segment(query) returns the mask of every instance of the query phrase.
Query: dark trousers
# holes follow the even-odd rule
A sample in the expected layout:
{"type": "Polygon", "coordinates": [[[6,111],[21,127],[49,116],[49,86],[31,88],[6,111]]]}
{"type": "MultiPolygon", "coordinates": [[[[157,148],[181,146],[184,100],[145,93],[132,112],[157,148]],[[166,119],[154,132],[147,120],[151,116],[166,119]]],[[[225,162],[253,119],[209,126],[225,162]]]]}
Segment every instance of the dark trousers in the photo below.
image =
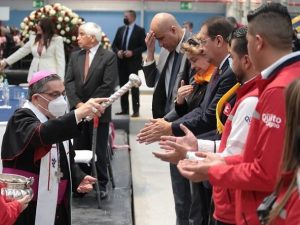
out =
{"type": "MultiPolygon", "coordinates": [[[[106,186],[108,182],[107,161],[107,147],[109,131],[109,122],[100,122],[98,126],[97,133],[97,139],[96,150],[97,160],[96,165],[98,177],[99,182],[100,190],[106,190],[106,186]]],[[[84,123],[82,129],[80,137],[74,138],[74,149],[77,150],[91,150],[92,148],[93,123],[93,121],[89,121],[84,123]]]]}
{"type": "Polygon", "coordinates": [[[176,219],[176,225],[189,225],[189,216],[191,201],[191,195],[190,182],[180,174],[178,170],[176,165],[172,164],[170,164],[171,179],[173,192],[174,199],[175,203],[176,219]]]}
{"type": "MultiPolygon", "coordinates": [[[[119,83],[120,87],[121,87],[126,84],[129,80],[129,76],[132,72],[133,73],[137,74],[138,71],[130,71],[126,66],[126,64],[122,63],[120,67],[119,65],[119,83]]],[[[140,96],[139,92],[139,88],[132,88],[131,91],[132,98],[132,102],[133,112],[135,113],[139,112],[140,100],[139,96],[140,96]]],[[[121,96],[121,101],[120,99],[121,104],[121,108],[122,112],[129,112],[129,102],[128,98],[129,92],[126,92],[125,94],[121,96]]]]}
{"type": "Polygon", "coordinates": [[[206,185],[205,186],[203,182],[195,183],[191,183],[192,201],[190,209],[189,222],[190,225],[211,225],[212,223],[209,224],[209,217],[212,210],[213,210],[211,204],[212,189],[210,186],[206,185]]]}

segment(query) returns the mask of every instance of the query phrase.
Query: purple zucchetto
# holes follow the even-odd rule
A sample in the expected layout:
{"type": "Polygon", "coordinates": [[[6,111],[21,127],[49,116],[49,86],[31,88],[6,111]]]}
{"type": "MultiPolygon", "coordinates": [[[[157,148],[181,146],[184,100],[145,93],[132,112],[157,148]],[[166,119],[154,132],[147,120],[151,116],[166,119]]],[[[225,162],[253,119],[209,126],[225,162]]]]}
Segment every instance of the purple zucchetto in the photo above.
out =
{"type": "Polygon", "coordinates": [[[29,82],[29,86],[33,85],[34,84],[40,80],[46,77],[56,74],[55,72],[51,71],[41,70],[43,71],[39,71],[35,73],[34,73],[30,81],[29,82]]]}

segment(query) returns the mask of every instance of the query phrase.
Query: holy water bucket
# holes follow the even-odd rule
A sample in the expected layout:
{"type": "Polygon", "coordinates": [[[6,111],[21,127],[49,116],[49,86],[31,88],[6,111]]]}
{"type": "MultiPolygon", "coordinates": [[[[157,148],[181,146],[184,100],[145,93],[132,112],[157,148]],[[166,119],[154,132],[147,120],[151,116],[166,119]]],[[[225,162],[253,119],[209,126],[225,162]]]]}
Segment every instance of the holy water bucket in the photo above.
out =
{"type": "Polygon", "coordinates": [[[34,178],[32,177],[28,178],[23,176],[12,174],[7,174],[3,173],[5,174],[0,174],[0,193],[6,200],[7,201],[11,201],[23,198],[26,194],[27,195],[33,196],[33,192],[31,186],[34,182],[34,178]]]}

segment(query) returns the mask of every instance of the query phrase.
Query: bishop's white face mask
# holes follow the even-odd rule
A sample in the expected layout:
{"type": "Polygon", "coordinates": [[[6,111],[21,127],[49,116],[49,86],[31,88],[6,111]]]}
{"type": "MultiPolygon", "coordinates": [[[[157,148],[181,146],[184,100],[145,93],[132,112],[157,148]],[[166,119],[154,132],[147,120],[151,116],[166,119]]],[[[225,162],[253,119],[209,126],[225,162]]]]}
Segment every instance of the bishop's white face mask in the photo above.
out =
{"type": "Polygon", "coordinates": [[[44,108],[40,105],[39,106],[43,108],[45,110],[52,114],[56,118],[64,115],[66,111],[67,107],[67,103],[63,96],[61,95],[57,98],[53,100],[50,101],[41,95],[40,95],[42,98],[49,102],[48,105],[48,110],[44,108]]]}

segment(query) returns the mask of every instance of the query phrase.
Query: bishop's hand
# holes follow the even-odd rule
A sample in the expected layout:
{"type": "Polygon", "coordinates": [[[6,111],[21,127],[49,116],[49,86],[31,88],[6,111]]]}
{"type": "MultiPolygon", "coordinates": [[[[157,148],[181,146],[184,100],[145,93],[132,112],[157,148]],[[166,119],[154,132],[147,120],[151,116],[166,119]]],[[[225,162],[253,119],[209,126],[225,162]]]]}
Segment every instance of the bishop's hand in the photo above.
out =
{"type": "Polygon", "coordinates": [[[93,191],[93,184],[95,184],[96,180],[97,179],[91,176],[87,175],[88,176],[85,176],[77,188],[77,192],[82,193],[86,193],[91,191],[92,189],[93,191]]]}
{"type": "Polygon", "coordinates": [[[98,117],[99,117],[104,113],[105,109],[106,108],[101,105],[102,102],[106,102],[110,100],[107,98],[91,98],[86,102],[80,105],[79,108],[75,109],[75,113],[78,120],[84,119],[88,117],[92,119],[93,118],[97,116],[98,117]]]}

